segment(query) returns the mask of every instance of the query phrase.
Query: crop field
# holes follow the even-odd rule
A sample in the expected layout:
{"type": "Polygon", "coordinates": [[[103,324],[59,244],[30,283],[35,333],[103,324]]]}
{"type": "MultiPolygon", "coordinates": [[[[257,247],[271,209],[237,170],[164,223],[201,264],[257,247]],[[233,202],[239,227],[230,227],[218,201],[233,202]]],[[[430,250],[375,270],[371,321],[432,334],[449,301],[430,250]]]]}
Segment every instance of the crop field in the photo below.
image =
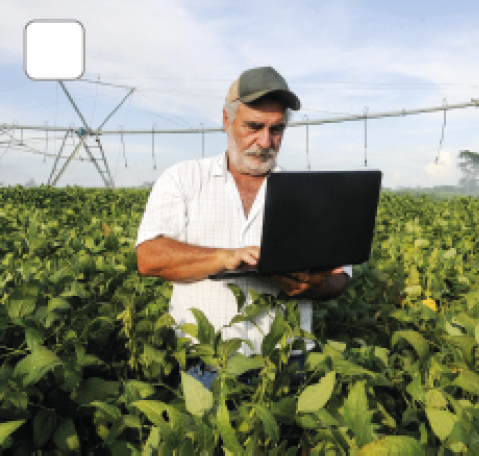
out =
{"type": "Polygon", "coordinates": [[[249,357],[237,353],[242,340],[223,341],[200,311],[195,311],[196,324],[183,329],[197,338],[198,344],[175,337],[167,311],[172,285],[157,278],[139,276],[133,246],[149,190],[0,187],[0,454],[31,455],[51,454],[174,455],[212,454],[416,455],[479,454],[479,199],[461,197],[446,199],[381,193],[371,260],[355,267],[349,289],[337,300],[314,303],[314,334],[318,345],[307,357],[305,373],[292,383],[287,362],[291,350],[302,345],[297,302],[256,294],[252,305],[244,306],[244,295],[232,286],[244,321],[265,310],[274,314],[274,324],[262,343],[262,354],[249,357]],[[180,369],[188,358],[198,356],[220,370],[210,392],[180,369]],[[258,372],[252,385],[242,381],[242,375],[251,370],[258,372]]]}

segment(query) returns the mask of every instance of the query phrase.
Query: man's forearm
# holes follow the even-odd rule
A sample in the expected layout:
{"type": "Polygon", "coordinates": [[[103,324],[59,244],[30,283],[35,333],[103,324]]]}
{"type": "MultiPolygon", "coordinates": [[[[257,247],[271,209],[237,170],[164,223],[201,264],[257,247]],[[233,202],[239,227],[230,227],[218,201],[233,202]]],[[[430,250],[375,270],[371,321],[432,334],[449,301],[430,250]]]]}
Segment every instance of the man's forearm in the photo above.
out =
{"type": "Polygon", "coordinates": [[[179,282],[189,282],[204,279],[209,275],[217,272],[223,269],[224,261],[222,257],[224,250],[215,248],[201,247],[188,244],[165,237],[160,237],[140,244],[137,248],[138,269],[142,275],[157,276],[169,280],[179,282]]]}

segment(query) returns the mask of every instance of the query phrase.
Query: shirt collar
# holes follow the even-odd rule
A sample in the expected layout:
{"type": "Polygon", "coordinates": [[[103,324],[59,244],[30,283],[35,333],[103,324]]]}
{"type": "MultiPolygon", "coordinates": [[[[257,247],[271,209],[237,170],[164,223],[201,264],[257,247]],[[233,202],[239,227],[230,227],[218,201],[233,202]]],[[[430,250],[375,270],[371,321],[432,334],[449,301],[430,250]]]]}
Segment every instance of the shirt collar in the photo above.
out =
{"type": "MultiPolygon", "coordinates": [[[[226,149],[222,154],[218,156],[213,169],[213,175],[216,176],[226,176],[227,172],[227,164],[226,149]]],[[[283,170],[284,169],[276,164],[275,165],[272,170],[272,172],[279,172],[283,170]]]]}
{"type": "Polygon", "coordinates": [[[225,176],[227,171],[227,170],[226,149],[222,154],[218,156],[213,169],[213,175],[216,176],[225,176]]]}

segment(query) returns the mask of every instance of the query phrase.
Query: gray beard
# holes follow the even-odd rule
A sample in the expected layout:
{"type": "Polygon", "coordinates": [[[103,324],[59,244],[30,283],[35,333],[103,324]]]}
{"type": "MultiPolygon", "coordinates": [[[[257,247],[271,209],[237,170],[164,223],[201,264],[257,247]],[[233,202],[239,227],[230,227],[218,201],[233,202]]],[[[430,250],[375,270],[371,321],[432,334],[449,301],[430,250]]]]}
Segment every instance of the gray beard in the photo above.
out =
{"type": "Polygon", "coordinates": [[[228,148],[228,154],[230,161],[237,170],[243,174],[256,175],[260,175],[265,174],[273,168],[275,164],[277,153],[272,148],[261,150],[256,148],[241,152],[234,138],[229,133],[227,142],[228,148]],[[260,165],[249,165],[245,160],[250,157],[256,157],[259,159],[266,160],[260,165]]]}

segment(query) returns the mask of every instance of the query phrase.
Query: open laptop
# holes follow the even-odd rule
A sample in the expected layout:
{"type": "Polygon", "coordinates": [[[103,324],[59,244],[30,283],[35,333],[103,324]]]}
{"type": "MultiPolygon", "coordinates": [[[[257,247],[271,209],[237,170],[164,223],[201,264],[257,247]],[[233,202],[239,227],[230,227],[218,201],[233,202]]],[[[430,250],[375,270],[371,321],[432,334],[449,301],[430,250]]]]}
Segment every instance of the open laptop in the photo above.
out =
{"type": "Polygon", "coordinates": [[[382,173],[376,169],[362,171],[322,171],[294,172],[284,171],[270,174],[267,181],[264,215],[260,248],[260,257],[256,268],[245,270],[226,270],[209,276],[210,279],[223,279],[250,276],[260,276],[274,274],[288,274],[296,272],[315,272],[332,269],[345,265],[359,264],[369,260],[374,231],[375,221],[381,185],[382,173]]]}

